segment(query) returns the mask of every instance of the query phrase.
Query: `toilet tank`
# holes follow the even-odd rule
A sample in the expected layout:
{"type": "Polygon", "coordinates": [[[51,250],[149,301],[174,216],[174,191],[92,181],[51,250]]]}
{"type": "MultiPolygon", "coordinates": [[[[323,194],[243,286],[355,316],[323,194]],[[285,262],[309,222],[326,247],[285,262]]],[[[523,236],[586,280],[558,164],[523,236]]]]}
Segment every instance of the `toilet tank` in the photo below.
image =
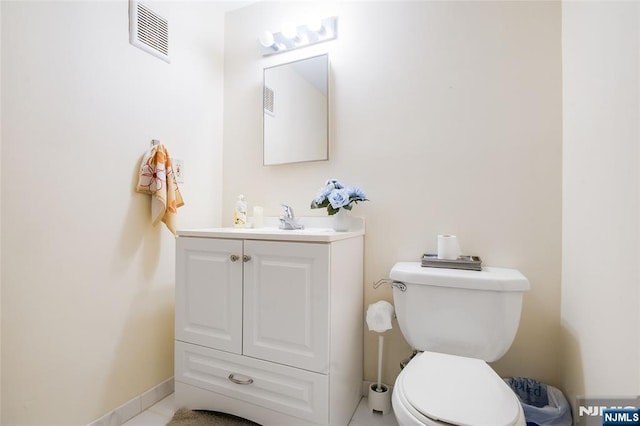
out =
{"type": "Polygon", "coordinates": [[[406,340],[414,349],[452,354],[480,359],[490,362],[500,359],[511,346],[519,325],[523,293],[531,288],[527,278],[515,269],[484,267],[479,271],[424,267],[418,262],[399,262],[391,269],[390,278],[394,281],[393,292],[395,309],[399,326],[406,340]]]}

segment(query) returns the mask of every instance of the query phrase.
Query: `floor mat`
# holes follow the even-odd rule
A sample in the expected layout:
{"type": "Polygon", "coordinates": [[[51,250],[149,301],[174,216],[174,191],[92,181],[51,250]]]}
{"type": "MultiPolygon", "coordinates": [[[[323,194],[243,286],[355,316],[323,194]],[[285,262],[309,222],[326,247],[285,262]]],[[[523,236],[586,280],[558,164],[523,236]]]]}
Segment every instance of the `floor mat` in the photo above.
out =
{"type": "Polygon", "coordinates": [[[260,425],[249,420],[229,414],[209,411],[193,410],[182,408],[176,411],[172,419],[166,426],[260,426],[260,425]]]}

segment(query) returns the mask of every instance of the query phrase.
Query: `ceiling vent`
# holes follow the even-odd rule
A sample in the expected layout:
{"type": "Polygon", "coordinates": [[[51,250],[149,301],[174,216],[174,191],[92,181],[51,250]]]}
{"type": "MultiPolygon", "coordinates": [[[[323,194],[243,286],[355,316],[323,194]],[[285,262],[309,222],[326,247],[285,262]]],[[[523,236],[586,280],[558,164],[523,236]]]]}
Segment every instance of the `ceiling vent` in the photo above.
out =
{"type": "Polygon", "coordinates": [[[135,46],[169,63],[168,25],[168,21],[141,3],[135,0],[130,0],[130,43],[135,46]]]}

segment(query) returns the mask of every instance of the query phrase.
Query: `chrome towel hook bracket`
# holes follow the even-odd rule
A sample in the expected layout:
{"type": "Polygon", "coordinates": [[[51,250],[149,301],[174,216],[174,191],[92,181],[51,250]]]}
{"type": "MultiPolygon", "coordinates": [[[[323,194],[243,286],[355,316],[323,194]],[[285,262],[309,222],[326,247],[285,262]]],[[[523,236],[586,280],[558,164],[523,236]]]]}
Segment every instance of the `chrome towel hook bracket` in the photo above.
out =
{"type": "Polygon", "coordinates": [[[383,278],[377,281],[378,282],[373,283],[373,288],[376,289],[383,285],[384,284],[389,283],[387,284],[392,284],[393,282],[393,280],[387,278],[383,278]]]}

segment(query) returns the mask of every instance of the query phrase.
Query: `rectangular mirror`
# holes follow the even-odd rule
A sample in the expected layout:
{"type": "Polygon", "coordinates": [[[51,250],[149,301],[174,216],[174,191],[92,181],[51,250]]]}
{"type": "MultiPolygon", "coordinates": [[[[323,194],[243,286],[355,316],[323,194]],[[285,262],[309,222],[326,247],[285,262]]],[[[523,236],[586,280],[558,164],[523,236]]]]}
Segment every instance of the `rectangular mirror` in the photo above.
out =
{"type": "Polygon", "coordinates": [[[264,69],[263,90],[263,139],[264,165],[273,165],[313,161],[328,160],[329,147],[328,143],[329,67],[328,54],[313,57],[271,67],[264,69]]]}

